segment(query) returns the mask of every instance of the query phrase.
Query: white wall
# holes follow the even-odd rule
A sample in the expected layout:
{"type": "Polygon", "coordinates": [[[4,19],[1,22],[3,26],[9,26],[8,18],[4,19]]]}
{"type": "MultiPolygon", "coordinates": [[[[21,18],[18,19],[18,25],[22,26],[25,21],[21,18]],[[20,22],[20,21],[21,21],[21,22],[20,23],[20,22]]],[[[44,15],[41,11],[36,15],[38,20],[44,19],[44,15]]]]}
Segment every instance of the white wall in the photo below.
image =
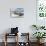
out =
{"type": "Polygon", "coordinates": [[[6,30],[12,27],[14,27],[18,26],[19,27],[19,31],[22,32],[30,32],[30,35],[32,35],[32,29],[29,27],[33,24],[36,24],[36,0],[0,0],[0,34],[4,33],[5,32],[9,32],[7,31],[6,30]],[[24,8],[24,18],[11,18],[10,15],[10,8],[20,8],[18,7],[23,8],[24,8]]]}

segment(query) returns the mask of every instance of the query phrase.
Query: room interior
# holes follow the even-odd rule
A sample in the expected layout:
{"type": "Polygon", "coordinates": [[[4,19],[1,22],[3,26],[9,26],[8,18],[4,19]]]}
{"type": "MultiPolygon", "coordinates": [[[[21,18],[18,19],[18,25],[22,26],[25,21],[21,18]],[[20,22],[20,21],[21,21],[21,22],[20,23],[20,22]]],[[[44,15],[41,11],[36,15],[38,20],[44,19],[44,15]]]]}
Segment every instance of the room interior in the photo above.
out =
{"type": "Polygon", "coordinates": [[[46,1],[44,0],[0,0],[0,46],[46,46],[46,1]]]}

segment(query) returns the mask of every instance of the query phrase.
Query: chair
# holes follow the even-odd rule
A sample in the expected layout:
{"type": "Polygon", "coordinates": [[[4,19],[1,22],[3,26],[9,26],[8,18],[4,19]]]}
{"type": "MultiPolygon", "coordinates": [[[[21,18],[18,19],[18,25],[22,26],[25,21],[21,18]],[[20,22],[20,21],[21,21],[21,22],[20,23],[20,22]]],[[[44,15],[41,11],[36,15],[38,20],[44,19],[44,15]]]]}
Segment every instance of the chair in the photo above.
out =
{"type": "Polygon", "coordinates": [[[19,46],[30,46],[29,37],[29,33],[21,33],[22,40],[25,39],[27,40],[25,41],[23,41],[19,43],[19,46]]]}
{"type": "Polygon", "coordinates": [[[12,36],[17,36],[15,39],[16,40],[17,40],[16,45],[17,46],[18,46],[18,32],[18,27],[14,28],[11,28],[11,33],[5,33],[5,46],[7,46],[8,42],[7,43],[7,38],[14,37],[12,36]],[[17,39],[16,39],[16,38],[17,38],[17,39]]]}
{"type": "Polygon", "coordinates": [[[5,35],[5,46],[7,46],[8,45],[7,38],[10,38],[10,36],[17,36],[15,39],[16,41],[16,46],[18,46],[18,38],[18,34],[12,34],[14,35],[7,33],[5,35]]]}

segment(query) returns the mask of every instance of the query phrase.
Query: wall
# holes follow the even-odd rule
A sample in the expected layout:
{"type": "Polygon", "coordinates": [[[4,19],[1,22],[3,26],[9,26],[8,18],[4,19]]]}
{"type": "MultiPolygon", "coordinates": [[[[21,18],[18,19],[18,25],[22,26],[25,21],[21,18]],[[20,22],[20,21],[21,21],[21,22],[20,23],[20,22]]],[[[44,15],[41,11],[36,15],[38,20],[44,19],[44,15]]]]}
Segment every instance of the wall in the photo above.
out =
{"type": "Polygon", "coordinates": [[[19,32],[30,32],[30,36],[32,37],[32,32],[33,32],[30,26],[33,24],[36,24],[36,0],[0,0],[0,34],[2,34],[6,32],[10,32],[10,30],[6,30],[12,27],[14,27],[18,26],[19,28],[19,32]],[[11,18],[10,15],[10,8],[18,8],[19,7],[24,8],[24,18],[11,18]]]}

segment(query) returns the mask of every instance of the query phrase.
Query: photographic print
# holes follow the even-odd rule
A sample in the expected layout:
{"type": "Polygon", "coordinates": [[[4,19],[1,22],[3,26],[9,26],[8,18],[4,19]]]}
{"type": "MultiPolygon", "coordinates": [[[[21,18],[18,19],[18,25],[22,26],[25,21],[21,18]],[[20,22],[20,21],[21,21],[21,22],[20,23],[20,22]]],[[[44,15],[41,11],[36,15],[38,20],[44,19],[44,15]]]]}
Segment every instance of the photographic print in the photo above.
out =
{"type": "Polygon", "coordinates": [[[18,8],[14,9],[10,9],[10,16],[15,18],[19,18],[20,16],[20,18],[23,17],[24,17],[24,8],[18,8]]]}

